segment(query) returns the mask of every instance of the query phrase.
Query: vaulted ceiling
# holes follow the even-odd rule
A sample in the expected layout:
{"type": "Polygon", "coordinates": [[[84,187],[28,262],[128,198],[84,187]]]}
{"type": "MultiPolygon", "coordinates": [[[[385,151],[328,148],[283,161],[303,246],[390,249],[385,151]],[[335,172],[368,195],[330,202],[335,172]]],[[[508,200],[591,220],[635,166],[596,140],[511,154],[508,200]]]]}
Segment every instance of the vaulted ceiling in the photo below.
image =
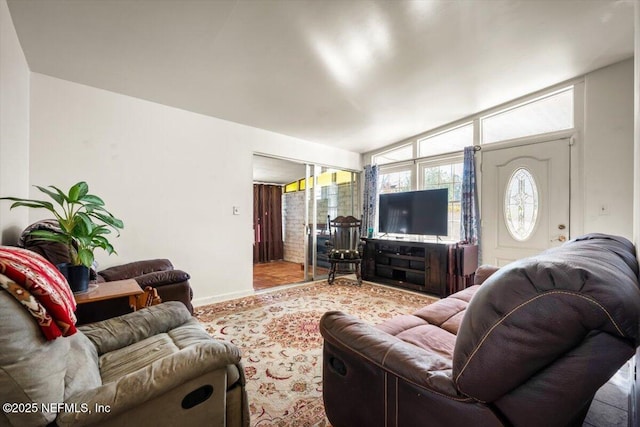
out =
{"type": "Polygon", "coordinates": [[[419,0],[415,1],[317,0],[114,0],[92,1],[66,0],[8,0],[11,14],[31,71],[44,74],[316,142],[359,152],[369,151],[629,57],[633,54],[633,1],[587,0],[419,0]]]}

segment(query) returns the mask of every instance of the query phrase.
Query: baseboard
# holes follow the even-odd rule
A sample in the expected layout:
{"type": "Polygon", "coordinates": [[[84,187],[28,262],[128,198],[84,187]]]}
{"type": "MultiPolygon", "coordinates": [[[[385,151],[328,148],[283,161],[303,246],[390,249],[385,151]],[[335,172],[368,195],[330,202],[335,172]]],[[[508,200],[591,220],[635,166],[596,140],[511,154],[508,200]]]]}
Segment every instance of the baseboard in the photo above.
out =
{"type": "Polygon", "coordinates": [[[192,304],[194,307],[198,307],[219,302],[224,301],[251,296],[255,294],[255,292],[252,288],[251,290],[247,290],[231,292],[229,293],[212,296],[198,298],[192,299],[192,304]]]}
{"type": "MultiPolygon", "coordinates": [[[[194,307],[198,307],[206,305],[255,295],[259,295],[268,293],[281,291],[285,289],[317,283],[325,282],[327,279],[319,279],[319,280],[301,283],[297,283],[264,289],[256,291],[252,289],[248,290],[238,291],[212,296],[198,298],[192,299],[192,304],[194,307]]],[[[422,296],[432,296],[428,294],[407,289],[369,281],[365,281],[371,285],[386,288],[390,288],[395,290],[422,296]]],[[[341,278],[356,280],[355,273],[351,275],[341,276],[341,278]]],[[[433,299],[441,299],[434,295],[433,299]]]]}

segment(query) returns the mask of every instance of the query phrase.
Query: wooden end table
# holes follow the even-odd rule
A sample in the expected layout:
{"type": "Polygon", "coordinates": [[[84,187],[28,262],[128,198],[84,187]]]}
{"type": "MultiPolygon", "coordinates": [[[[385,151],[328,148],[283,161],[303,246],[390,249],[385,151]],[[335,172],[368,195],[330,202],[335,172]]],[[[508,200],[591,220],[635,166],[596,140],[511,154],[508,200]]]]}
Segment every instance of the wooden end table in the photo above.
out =
{"type": "Polygon", "coordinates": [[[124,297],[129,297],[129,304],[134,312],[139,307],[137,297],[145,293],[143,290],[134,279],[127,279],[118,281],[104,282],[90,285],[97,285],[97,287],[85,293],[77,294],[73,295],[77,305],[124,297]]]}

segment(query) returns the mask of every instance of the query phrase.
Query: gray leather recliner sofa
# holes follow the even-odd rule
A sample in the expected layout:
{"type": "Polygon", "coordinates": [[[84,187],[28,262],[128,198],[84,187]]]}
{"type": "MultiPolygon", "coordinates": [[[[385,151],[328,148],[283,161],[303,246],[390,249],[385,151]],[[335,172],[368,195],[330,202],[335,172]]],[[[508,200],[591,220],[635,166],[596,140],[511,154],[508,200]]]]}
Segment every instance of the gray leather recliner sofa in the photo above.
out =
{"type": "Polygon", "coordinates": [[[0,399],[5,405],[0,413],[0,426],[45,426],[51,423],[60,426],[120,426],[124,425],[185,426],[247,426],[249,422],[248,407],[240,352],[234,345],[212,339],[181,302],[168,302],[104,321],[83,326],[73,335],[47,342],[32,316],[10,295],[0,288],[0,399]]]}

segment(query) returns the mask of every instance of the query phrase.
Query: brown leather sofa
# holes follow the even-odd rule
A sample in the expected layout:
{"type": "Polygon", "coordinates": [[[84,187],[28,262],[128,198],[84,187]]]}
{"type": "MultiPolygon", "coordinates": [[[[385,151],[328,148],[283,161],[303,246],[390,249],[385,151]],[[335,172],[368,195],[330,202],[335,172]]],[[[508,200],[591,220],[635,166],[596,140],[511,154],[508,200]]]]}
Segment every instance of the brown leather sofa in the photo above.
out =
{"type": "MultiPolygon", "coordinates": [[[[475,285],[421,309],[411,315],[400,316],[374,327],[342,312],[328,312],[321,319],[320,330],[324,338],[323,395],[327,417],[334,427],[363,426],[580,426],[598,389],[633,355],[640,342],[640,289],[638,281],[638,266],[633,245],[624,238],[592,233],[536,256],[512,263],[490,275],[482,285],[475,285]]],[[[490,271],[480,267],[476,279],[480,284],[490,271]]]]}
{"type": "MultiPolygon", "coordinates": [[[[91,280],[95,283],[109,282],[118,280],[133,279],[144,289],[148,286],[155,288],[161,301],[179,301],[183,303],[190,313],[194,313],[191,302],[193,295],[192,289],[189,283],[190,275],[182,270],[176,270],[169,259],[152,259],[133,262],[108,268],[97,272],[91,269],[91,280]]],[[[127,298],[121,298],[107,301],[102,301],[78,306],[76,314],[79,324],[83,324],[103,320],[131,312],[127,298]]],[[[39,254],[55,265],[70,262],[69,254],[65,246],[60,243],[38,240],[29,237],[28,230],[33,229],[33,225],[23,233],[20,242],[21,246],[39,254]]]]}

